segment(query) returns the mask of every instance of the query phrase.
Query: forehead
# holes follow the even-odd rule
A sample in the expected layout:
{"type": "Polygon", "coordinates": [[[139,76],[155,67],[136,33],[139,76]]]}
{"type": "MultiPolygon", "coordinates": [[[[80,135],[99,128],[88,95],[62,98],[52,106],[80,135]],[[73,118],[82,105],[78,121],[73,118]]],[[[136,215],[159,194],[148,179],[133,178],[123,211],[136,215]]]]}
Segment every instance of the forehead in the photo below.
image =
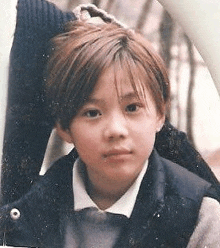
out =
{"type": "Polygon", "coordinates": [[[134,71],[124,70],[119,66],[113,65],[103,70],[89,99],[93,98],[100,97],[104,98],[110,96],[108,95],[113,95],[117,96],[119,100],[125,99],[138,98],[146,97],[147,94],[149,98],[150,93],[148,91],[147,84],[146,82],[147,78],[140,69],[139,71],[138,68],[134,71]]]}

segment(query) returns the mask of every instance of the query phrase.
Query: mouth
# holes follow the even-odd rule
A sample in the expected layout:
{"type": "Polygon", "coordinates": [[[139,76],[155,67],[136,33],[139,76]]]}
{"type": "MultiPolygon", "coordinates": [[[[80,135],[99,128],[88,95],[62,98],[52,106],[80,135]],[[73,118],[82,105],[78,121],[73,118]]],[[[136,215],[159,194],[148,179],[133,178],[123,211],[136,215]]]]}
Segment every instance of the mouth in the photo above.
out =
{"type": "Polygon", "coordinates": [[[123,160],[127,157],[132,154],[132,151],[128,149],[124,149],[124,148],[122,149],[114,149],[110,150],[103,155],[103,156],[105,159],[114,160],[123,160]]]}

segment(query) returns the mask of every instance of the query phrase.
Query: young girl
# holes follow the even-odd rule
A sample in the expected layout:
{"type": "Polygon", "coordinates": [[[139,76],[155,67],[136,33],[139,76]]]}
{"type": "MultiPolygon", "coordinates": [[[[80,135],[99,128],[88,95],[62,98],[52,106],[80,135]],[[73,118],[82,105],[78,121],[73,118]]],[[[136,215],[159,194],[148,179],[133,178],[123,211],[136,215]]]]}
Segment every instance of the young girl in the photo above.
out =
{"type": "Polygon", "coordinates": [[[162,129],[170,99],[169,82],[163,62],[147,41],[140,35],[132,31],[113,24],[92,25],[83,23],[69,25],[67,32],[53,39],[52,51],[46,74],[47,93],[52,114],[56,123],[58,134],[66,141],[74,144],[75,148],[70,154],[57,161],[40,181],[34,185],[29,193],[16,202],[1,208],[1,219],[2,231],[9,245],[44,247],[153,247],[219,247],[220,223],[220,208],[211,191],[211,185],[202,179],[178,165],[159,156],[154,146],[156,134],[162,129]]]}

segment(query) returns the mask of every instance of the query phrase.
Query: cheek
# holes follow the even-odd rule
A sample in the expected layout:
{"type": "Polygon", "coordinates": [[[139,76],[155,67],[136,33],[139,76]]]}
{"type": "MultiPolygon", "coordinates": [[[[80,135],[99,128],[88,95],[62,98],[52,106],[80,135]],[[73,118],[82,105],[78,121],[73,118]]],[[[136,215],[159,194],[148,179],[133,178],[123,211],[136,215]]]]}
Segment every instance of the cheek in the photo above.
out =
{"type": "Polygon", "coordinates": [[[134,122],[133,129],[141,136],[154,136],[156,134],[159,124],[156,118],[143,118],[143,119],[135,123],[134,122]]]}
{"type": "Polygon", "coordinates": [[[142,124],[141,126],[140,124],[138,129],[136,129],[135,136],[136,142],[140,149],[142,150],[147,149],[145,150],[151,152],[151,151],[153,147],[154,146],[157,129],[157,126],[155,121],[150,121],[152,122],[142,122],[142,124]]]}
{"type": "Polygon", "coordinates": [[[155,130],[151,129],[148,129],[148,131],[145,127],[145,132],[143,132],[139,133],[138,137],[137,138],[139,143],[140,141],[140,145],[145,146],[153,146],[155,141],[156,134],[155,130]]]}
{"type": "Polygon", "coordinates": [[[71,129],[73,136],[73,142],[77,150],[80,154],[84,154],[94,152],[94,150],[97,150],[98,146],[98,137],[97,131],[93,130],[92,130],[84,125],[74,125],[72,129],[71,129]]]}

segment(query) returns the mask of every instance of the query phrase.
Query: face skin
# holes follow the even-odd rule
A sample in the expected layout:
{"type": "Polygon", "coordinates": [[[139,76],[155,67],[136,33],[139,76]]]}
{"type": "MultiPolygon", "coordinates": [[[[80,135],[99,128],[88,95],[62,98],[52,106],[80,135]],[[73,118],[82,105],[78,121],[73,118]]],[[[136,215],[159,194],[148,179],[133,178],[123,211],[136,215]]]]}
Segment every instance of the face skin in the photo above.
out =
{"type": "Polygon", "coordinates": [[[157,113],[155,105],[148,91],[145,90],[146,101],[142,96],[139,100],[130,84],[124,80],[116,90],[113,68],[110,67],[104,71],[99,79],[90,99],[79,111],[77,115],[72,121],[68,131],[59,130],[62,138],[68,142],[74,144],[80,157],[86,166],[89,183],[89,195],[102,210],[113,204],[116,200],[122,196],[135,180],[142,169],[143,165],[150,155],[154,145],[156,132],[160,130],[164,121],[164,116],[161,116],[157,113]]]}

